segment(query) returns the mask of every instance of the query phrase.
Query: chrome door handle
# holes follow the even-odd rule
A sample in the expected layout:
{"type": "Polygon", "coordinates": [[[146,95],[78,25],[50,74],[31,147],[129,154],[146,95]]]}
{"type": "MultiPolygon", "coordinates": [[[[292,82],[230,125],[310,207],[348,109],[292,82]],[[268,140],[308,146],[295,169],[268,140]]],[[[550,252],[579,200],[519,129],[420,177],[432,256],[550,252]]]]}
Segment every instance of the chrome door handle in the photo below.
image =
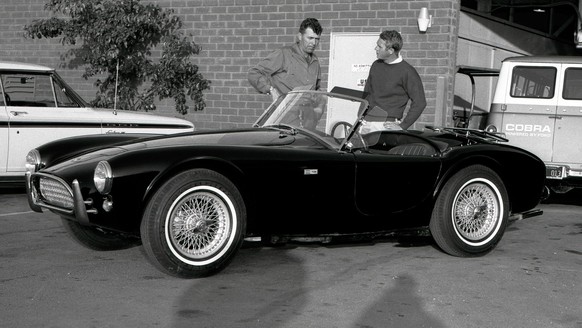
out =
{"type": "Polygon", "coordinates": [[[549,116],[549,118],[554,119],[562,119],[562,116],[558,116],[554,115],[555,116],[549,116]]]}
{"type": "Polygon", "coordinates": [[[28,112],[24,111],[10,111],[10,113],[14,116],[16,116],[24,114],[28,114],[28,112]]]}

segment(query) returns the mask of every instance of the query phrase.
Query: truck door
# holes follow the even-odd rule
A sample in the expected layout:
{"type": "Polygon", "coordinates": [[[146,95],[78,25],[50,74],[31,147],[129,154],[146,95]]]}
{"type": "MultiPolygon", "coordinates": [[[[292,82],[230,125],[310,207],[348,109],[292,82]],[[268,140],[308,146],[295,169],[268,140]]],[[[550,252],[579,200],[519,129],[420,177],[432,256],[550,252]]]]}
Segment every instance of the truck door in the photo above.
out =
{"type": "Polygon", "coordinates": [[[553,147],[552,162],[567,164],[571,167],[576,166],[580,168],[582,161],[582,126],[582,64],[565,64],[562,92],[555,117],[555,130],[553,147]]]}
{"type": "Polygon", "coordinates": [[[546,162],[551,161],[552,157],[553,134],[555,127],[557,104],[557,100],[559,96],[557,81],[560,81],[560,64],[545,63],[541,64],[533,63],[511,63],[511,75],[502,77],[510,80],[509,87],[500,90],[499,85],[495,93],[502,93],[503,97],[496,97],[495,101],[501,100],[501,103],[493,104],[490,119],[500,126],[511,144],[529,150],[546,162]]]}

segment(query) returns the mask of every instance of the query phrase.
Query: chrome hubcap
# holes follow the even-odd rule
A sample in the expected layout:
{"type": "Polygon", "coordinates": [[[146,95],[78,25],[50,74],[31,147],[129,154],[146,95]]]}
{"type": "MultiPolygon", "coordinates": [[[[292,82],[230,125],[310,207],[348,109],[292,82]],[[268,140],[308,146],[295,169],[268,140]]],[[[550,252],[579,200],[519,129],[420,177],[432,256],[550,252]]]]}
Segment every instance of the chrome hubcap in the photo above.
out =
{"type": "Polygon", "coordinates": [[[176,250],[188,258],[203,258],[211,255],[217,252],[227,242],[231,225],[231,220],[229,212],[226,205],[220,197],[213,193],[207,192],[195,192],[184,198],[176,204],[173,211],[170,216],[169,232],[171,241],[176,250]]]}
{"type": "Polygon", "coordinates": [[[459,194],[453,211],[455,228],[463,237],[472,241],[477,241],[487,237],[495,228],[499,218],[499,202],[495,192],[487,185],[481,183],[471,183],[461,190],[459,194]]]}

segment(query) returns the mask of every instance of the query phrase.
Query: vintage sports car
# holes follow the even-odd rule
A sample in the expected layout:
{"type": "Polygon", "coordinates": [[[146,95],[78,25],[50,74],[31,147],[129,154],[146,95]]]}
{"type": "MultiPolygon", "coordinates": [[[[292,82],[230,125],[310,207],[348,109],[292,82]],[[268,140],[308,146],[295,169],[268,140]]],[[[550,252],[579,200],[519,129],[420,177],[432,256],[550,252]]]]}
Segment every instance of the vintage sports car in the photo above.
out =
{"type": "Polygon", "coordinates": [[[543,162],[531,153],[508,145],[482,131],[452,128],[428,129],[424,131],[372,130],[366,120],[371,110],[366,101],[340,92],[294,91],[271,105],[251,128],[154,136],[114,135],[77,137],[49,143],[30,151],[27,157],[27,191],[30,208],[36,211],[47,209],[59,215],[71,236],[83,245],[96,250],[119,249],[142,243],[148,258],[158,269],[171,275],[187,278],[207,276],[224,268],[234,256],[246,237],[268,242],[296,237],[380,236],[397,231],[429,231],[439,247],[448,254],[464,257],[483,255],[493,249],[500,240],[511,216],[521,216],[534,211],[543,194],[545,171],[543,162]]]}
{"type": "Polygon", "coordinates": [[[25,158],[28,151],[44,143],[62,138],[87,134],[142,133],[157,133],[164,134],[194,131],[194,125],[187,120],[170,117],[125,111],[103,110],[89,108],[85,102],[53,69],[38,65],[0,61],[0,187],[24,187],[25,158]]]}

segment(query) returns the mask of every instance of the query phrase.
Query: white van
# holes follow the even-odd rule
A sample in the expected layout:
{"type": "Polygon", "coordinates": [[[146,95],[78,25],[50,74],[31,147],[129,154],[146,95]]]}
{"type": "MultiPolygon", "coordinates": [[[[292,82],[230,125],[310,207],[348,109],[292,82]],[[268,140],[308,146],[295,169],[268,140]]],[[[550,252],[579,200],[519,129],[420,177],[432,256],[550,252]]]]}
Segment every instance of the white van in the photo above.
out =
{"type": "Polygon", "coordinates": [[[541,158],[546,164],[547,183],[552,191],[560,193],[582,187],[582,57],[544,56],[522,56],[508,58],[503,61],[486,126],[487,131],[500,134],[509,140],[510,144],[529,150],[541,158]]]}

